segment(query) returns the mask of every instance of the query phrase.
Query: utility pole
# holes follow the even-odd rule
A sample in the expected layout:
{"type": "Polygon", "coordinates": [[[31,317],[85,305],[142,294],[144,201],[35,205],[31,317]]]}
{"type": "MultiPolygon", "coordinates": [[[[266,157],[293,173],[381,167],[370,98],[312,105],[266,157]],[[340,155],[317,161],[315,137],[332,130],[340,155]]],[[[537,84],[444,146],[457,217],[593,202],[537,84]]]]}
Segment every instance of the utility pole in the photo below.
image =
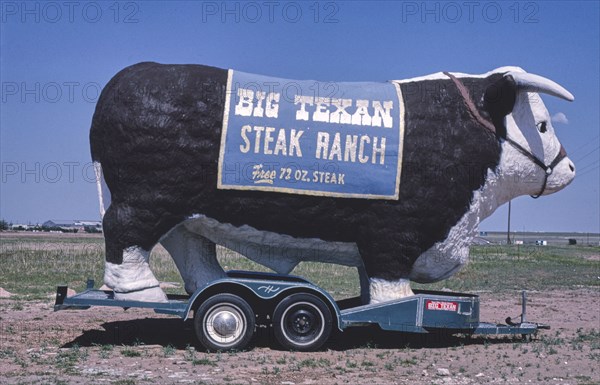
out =
{"type": "Polygon", "coordinates": [[[511,213],[511,202],[513,201],[509,201],[508,208],[508,220],[507,239],[507,245],[509,245],[511,244],[510,233],[511,213]]]}

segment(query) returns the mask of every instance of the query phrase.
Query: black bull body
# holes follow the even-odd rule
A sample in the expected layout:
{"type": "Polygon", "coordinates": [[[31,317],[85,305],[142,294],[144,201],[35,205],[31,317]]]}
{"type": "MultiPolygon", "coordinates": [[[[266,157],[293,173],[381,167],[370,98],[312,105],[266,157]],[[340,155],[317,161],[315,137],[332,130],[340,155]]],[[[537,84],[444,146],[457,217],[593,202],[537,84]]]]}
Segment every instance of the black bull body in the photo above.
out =
{"type": "Polygon", "coordinates": [[[317,238],[327,241],[350,242],[356,244],[369,277],[391,280],[408,277],[414,263],[422,253],[443,240],[469,209],[475,191],[483,187],[489,170],[496,171],[501,155],[500,136],[505,135],[503,119],[514,103],[515,85],[499,73],[484,77],[462,78],[481,117],[495,125],[497,134],[483,128],[474,117],[451,78],[400,83],[405,105],[404,152],[398,200],[350,199],[251,191],[217,190],[217,171],[222,129],[227,78],[227,70],[198,65],[162,65],[154,63],[141,63],[122,70],[110,81],[101,94],[93,119],[90,136],[93,161],[101,163],[105,181],[111,193],[111,203],[103,218],[107,263],[122,264],[123,250],[135,245],[149,251],[171,229],[193,215],[199,214],[236,227],[247,225],[255,229],[302,238],[317,238]]]}

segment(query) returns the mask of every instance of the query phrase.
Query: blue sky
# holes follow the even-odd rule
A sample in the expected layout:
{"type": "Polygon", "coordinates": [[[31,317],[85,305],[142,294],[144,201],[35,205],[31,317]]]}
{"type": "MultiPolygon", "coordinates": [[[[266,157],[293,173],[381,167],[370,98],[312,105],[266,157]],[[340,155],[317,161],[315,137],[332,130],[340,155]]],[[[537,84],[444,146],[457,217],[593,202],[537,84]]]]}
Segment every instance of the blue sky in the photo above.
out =
{"type": "MultiPolygon", "coordinates": [[[[408,78],[445,70],[478,74],[504,65],[516,65],[559,82],[576,96],[573,104],[547,96],[543,98],[551,114],[563,113],[569,122],[554,122],[556,131],[579,171],[575,181],[562,192],[535,200],[524,196],[513,201],[512,229],[519,231],[567,231],[600,232],[599,193],[600,75],[600,13],[598,1],[464,2],[426,2],[416,1],[362,2],[314,1],[306,2],[137,1],[121,2],[40,2],[2,1],[0,11],[0,72],[2,91],[0,126],[0,158],[2,169],[0,192],[0,217],[13,222],[42,222],[48,219],[99,219],[93,171],[90,167],[88,132],[99,91],[117,71],[136,62],[197,63],[287,78],[332,81],[379,81],[408,78]]],[[[506,205],[481,225],[484,230],[506,229],[506,205]]]]}

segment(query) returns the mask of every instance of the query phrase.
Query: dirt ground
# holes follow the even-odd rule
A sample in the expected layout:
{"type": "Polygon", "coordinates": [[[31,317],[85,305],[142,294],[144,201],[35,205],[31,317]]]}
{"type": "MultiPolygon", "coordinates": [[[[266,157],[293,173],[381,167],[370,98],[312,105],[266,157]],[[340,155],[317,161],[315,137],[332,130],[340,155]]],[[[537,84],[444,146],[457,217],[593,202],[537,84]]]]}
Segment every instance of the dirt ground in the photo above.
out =
{"type": "MultiPolygon", "coordinates": [[[[357,328],[334,336],[322,351],[313,353],[288,352],[278,349],[266,331],[259,330],[254,344],[248,351],[231,353],[205,353],[194,341],[192,324],[173,317],[157,315],[151,311],[101,308],[53,312],[53,301],[39,302],[0,299],[0,384],[79,384],[83,383],[156,384],[352,384],[554,384],[568,385],[600,384],[600,294],[597,290],[581,288],[583,289],[528,293],[528,320],[551,325],[552,330],[542,330],[533,341],[524,342],[519,338],[502,337],[424,336],[381,332],[374,328],[357,328]]],[[[509,294],[481,293],[481,321],[502,322],[508,316],[517,317],[520,313],[519,293],[509,294]]]]}

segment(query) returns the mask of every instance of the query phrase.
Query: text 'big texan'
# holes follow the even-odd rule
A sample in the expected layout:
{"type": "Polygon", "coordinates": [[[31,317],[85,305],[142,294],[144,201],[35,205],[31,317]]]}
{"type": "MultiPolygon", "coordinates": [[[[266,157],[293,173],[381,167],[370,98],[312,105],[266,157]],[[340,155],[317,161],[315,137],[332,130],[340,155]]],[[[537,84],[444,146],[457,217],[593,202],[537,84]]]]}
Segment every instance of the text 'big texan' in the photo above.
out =
{"type": "Polygon", "coordinates": [[[400,87],[394,83],[341,83],[309,81],[293,81],[230,70],[228,74],[227,90],[219,162],[218,189],[254,190],[339,197],[382,199],[398,199],[404,129],[404,108],[400,87]]]}

